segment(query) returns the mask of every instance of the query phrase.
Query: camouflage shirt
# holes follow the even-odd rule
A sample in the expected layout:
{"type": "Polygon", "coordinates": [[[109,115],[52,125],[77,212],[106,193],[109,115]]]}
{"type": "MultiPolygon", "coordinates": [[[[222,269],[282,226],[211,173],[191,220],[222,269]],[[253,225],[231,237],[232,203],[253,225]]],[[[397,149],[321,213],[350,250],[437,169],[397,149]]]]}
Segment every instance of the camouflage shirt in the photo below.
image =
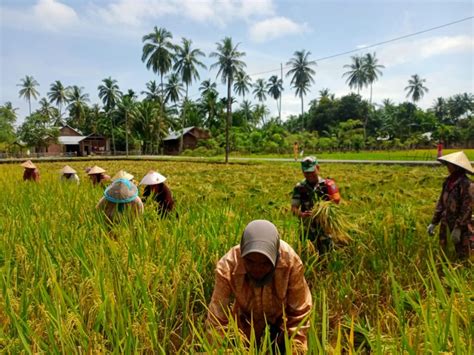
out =
{"type": "Polygon", "coordinates": [[[310,211],[313,207],[315,202],[321,200],[329,200],[327,192],[327,188],[325,183],[325,179],[319,178],[319,181],[314,186],[305,179],[298,183],[296,185],[293,190],[291,206],[300,207],[302,212],[310,211]]]}

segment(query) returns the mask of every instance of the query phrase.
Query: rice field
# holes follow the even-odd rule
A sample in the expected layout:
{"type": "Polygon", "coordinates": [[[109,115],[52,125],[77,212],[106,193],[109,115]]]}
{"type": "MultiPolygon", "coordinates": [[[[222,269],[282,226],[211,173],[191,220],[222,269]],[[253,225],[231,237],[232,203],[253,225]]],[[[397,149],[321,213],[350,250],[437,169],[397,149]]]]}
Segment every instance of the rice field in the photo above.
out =
{"type": "MultiPolygon", "coordinates": [[[[77,162],[69,164],[80,172],[81,185],[60,184],[58,171],[63,163],[40,163],[41,179],[40,184],[22,183],[22,168],[17,165],[0,165],[1,198],[0,203],[0,353],[186,353],[207,352],[258,353],[253,345],[247,348],[238,340],[232,326],[224,338],[205,329],[206,308],[213,289],[215,264],[228,249],[238,243],[245,225],[253,219],[268,219],[278,227],[282,238],[298,252],[306,266],[305,272],[313,297],[313,309],[308,340],[310,353],[358,353],[393,354],[441,353],[474,354],[474,279],[472,262],[460,264],[441,257],[436,237],[429,237],[426,232],[446,171],[443,167],[411,167],[340,165],[322,165],[322,175],[334,177],[343,198],[338,212],[353,226],[347,232],[351,240],[347,245],[338,246],[327,261],[319,259],[311,243],[299,238],[299,223],[290,211],[291,190],[303,178],[297,163],[224,164],[143,161],[100,161],[111,176],[121,169],[133,173],[138,181],[151,167],[168,177],[167,183],[174,195],[179,218],[159,219],[153,205],[146,205],[144,216],[135,222],[124,221],[110,229],[94,207],[104,191],[88,183],[83,169],[95,162],[77,162]]],[[[264,353],[268,346],[265,342],[259,352],[264,353]]]]}

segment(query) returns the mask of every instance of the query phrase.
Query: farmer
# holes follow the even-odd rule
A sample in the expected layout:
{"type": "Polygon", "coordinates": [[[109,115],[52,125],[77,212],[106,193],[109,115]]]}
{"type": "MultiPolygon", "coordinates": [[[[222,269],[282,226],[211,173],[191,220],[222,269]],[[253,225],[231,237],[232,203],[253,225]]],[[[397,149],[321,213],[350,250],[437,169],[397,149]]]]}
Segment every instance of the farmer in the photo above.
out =
{"type": "Polygon", "coordinates": [[[299,142],[294,142],[293,146],[294,160],[297,161],[298,157],[299,150],[298,143],[299,142]]]}
{"type": "Polygon", "coordinates": [[[143,200],[145,203],[149,196],[158,204],[158,211],[161,216],[165,216],[174,209],[174,203],[171,191],[164,183],[166,181],[166,177],[155,171],[151,170],[144,177],[141,181],[139,185],[145,185],[143,196],[143,200]]]}
{"type": "Polygon", "coordinates": [[[103,196],[97,205],[96,208],[104,212],[109,222],[113,222],[117,220],[119,216],[122,216],[124,212],[131,212],[131,216],[134,217],[143,213],[144,209],[143,204],[138,195],[138,187],[128,180],[127,179],[119,178],[109,185],[105,191],[103,196]]]}
{"type": "Polygon", "coordinates": [[[120,170],[112,177],[112,181],[114,181],[120,178],[123,178],[130,181],[136,185],[138,185],[138,183],[134,180],[134,176],[126,171],[124,170],[120,170]]]}
{"type": "Polygon", "coordinates": [[[86,170],[94,186],[101,185],[111,180],[110,176],[105,174],[103,174],[107,171],[98,166],[94,166],[93,168],[87,169],[86,170]]]}
{"type": "Polygon", "coordinates": [[[32,160],[27,160],[27,161],[21,164],[21,166],[25,168],[23,175],[23,180],[26,181],[30,181],[39,182],[40,178],[40,174],[39,169],[30,161],[32,160]]]}
{"type": "Polygon", "coordinates": [[[252,328],[259,343],[268,324],[271,339],[280,350],[284,350],[284,333],[288,332],[288,337],[294,336],[293,344],[296,350],[303,350],[307,349],[306,333],[309,326],[308,316],[311,310],[312,302],[311,294],[304,276],[304,268],[301,260],[294,250],[285,242],[280,240],[277,229],[271,222],[264,220],[254,220],[247,225],[242,236],[240,244],[230,249],[217,263],[215,285],[207,317],[207,324],[221,332],[225,331],[229,322],[228,316],[231,312],[232,318],[236,320],[238,328],[249,340],[252,328]],[[235,300],[231,306],[231,299],[235,300]]]}
{"type": "Polygon", "coordinates": [[[320,170],[319,165],[315,157],[306,157],[300,162],[305,179],[297,184],[294,188],[292,196],[291,207],[293,214],[299,217],[302,223],[304,234],[311,242],[316,242],[316,246],[320,255],[324,254],[333,249],[333,242],[331,236],[324,233],[318,226],[311,223],[312,210],[315,202],[322,200],[331,200],[339,204],[340,197],[338,192],[330,193],[328,183],[333,181],[329,179],[323,179],[319,174],[320,170]]]}
{"type": "Polygon", "coordinates": [[[461,259],[468,257],[471,250],[471,242],[472,230],[471,219],[472,213],[470,188],[472,183],[465,173],[473,174],[474,171],[466,155],[462,151],[443,156],[437,159],[446,166],[450,174],[443,183],[442,189],[431,223],[428,227],[427,230],[430,235],[434,235],[436,225],[440,223],[439,240],[441,248],[446,252],[447,239],[449,235],[453,242],[456,252],[457,257],[461,259]]]}
{"type": "Polygon", "coordinates": [[[73,182],[77,184],[79,184],[80,181],[78,176],[76,170],[67,165],[60,170],[61,174],[61,181],[69,182],[73,182]]]}

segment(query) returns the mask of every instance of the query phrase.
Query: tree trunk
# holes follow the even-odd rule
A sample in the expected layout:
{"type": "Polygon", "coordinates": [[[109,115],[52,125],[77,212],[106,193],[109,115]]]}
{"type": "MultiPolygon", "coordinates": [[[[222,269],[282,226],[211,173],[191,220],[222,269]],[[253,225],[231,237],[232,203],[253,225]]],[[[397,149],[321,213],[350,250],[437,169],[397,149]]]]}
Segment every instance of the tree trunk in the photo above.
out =
{"type": "Polygon", "coordinates": [[[160,136],[159,138],[160,130],[160,124],[162,119],[164,119],[164,113],[165,109],[164,96],[163,77],[163,73],[160,73],[161,81],[161,93],[160,112],[160,117],[158,129],[157,142],[157,153],[159,156],[160,148],[160,136]]]}
{"type": "Polygon", "coordinates": [[[28,101],[29,105],[29,114],[31,117],[31,100],[29,97],[28,101]]]}
{"type": "Polygon", "coordinates": [[[231,118],[231,80],[229,77],[228,81],[227,94],[227,107],[226,128],[225,134],[226,138],[226,147],[225,162],[227,165],[228,161],[228,158],[230,150],[229,137],[229,129],[231,118]]]}
{"type": "Polygon", "coordinates": [[[129,150],[128,137],[128,115],[126,111],[125,113],[125,117],[126,139],[126,156],[130,155],[129,154],[129,150]]]}
{"type": "Polygon", "coordinates": [[[114,134],[114,128],[113,119],[111,115],[110,114],[110,109],[108,112],[110,122],[111,122],[112,139],[113,153],[114,156],[116,153],[115,139],[114,134]]]}
{"type": "Polygon", "coordinates": [[[181,132],[179,148],[179,153],[181,154],[183,150],[183,142],[184,138],[183,136],[185,123],[186,111],[186,107],[188,95],[188,85],[186,82],[186,92],[185,101],[183,102],[182,117],[181,128],[181,132]]]}
{"type": "Polygon", "coordinates": [[[301,101],[301,111],[302,127],[302,131],[306,130],[305,129],[304,114],[304,110],[303,95],[300,95],[301,101]]]}

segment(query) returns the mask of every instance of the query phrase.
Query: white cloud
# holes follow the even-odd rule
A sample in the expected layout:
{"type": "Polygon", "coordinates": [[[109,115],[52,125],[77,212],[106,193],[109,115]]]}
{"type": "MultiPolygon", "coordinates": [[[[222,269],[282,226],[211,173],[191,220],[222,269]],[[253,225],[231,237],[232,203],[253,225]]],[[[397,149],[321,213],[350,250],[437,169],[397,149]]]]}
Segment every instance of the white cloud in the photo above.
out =
{"type": "Polygon", "coordinates": [[[17,28],[32,28],[36,30],[57,31],[67,28],[71,28],[79,23],[79,18],[76,12],[73,8],[62,3],[56,0],[39,0],[34,6],[24,9],[13,9],[5,7],[1,7],[2,19],[8,25],[17,28]]]}
{"type": "Polygon", "coordinates": [[[379,62],[388,67],[408,63],[418,62],[437,55],[474,51],[474,37],[466,35],[458,35],[456,36],[437,36],[396,43],[377,49],[368,49],[376,51],[379,62]]]}
{"type": "Polygon", "coordinates": [[[249,34],[251,39],[256,42],[264,42],[268,40],[272,40],[280,37],[302,33],[309,31],[309,27],[306,23],[300,24],[296,23],[289,19],[285,17],[274,17],[253,24],[249,30],[249,34]]]}

